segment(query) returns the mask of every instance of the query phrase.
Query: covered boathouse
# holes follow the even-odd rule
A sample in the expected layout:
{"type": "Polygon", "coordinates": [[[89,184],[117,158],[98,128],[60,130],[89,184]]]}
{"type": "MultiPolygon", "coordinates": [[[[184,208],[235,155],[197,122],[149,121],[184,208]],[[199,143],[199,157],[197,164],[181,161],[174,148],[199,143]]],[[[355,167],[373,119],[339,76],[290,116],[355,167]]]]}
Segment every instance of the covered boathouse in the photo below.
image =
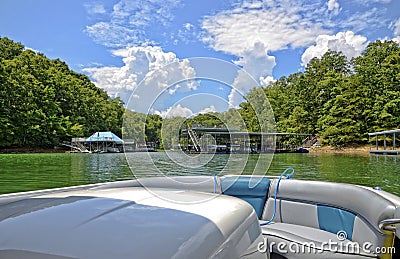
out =
{"type": "Polygon", "coordinates": [[[108,131],[109,132],[97,132],[95,133],[85,140],[87,147],[88,145],[87,149],[92,152],[96,153],[115,152],[113,153],[121,152],[123,151],[123,147],[124,141],[112,132],[108,131]]]}
{"type": "Polygon", "coordinates": [[[241,132],[236,129],[229,129],[221,127],[208,128],[204,127],[192,127],[180,131],[180,145],[184,151],[191,153],[281,153],[296,152],[305,153],[309,151],[303,148],[305,144],[313,137],[309,134],[287,133],[257,132],[241,132]]]}

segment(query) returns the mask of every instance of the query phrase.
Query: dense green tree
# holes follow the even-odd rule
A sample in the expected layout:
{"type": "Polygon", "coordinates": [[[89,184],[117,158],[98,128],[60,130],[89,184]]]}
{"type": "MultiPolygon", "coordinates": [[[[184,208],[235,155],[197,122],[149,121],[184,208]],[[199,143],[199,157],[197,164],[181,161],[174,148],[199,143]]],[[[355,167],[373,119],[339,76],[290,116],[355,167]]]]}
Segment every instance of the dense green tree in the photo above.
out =
{"type": "Polygon", "coordinates": [[[238,109],[232,108],[231,108],[227,111],[220,114],[220,118],[226,127],[232,130],[245,131],[247,130],[246,124],[244,120],[244,118],[241,114],[238,109]]]}
{"type": "Polygon", "coordinates": [[[219,114],[217,113],[211,112],[209,113],[199,114],[193,118],[187,121],[187,124],[188,122],[189,126],[198,127],[207,127],[211,128],[216,127],[226,127],[223,122],[219,117],[219,114]]]}
{"type": "Polygon", "coordinates": [[[167,118],[163,120],[163,122],[161,130],[161,137],[162,147],[166,150],[173,149],[177,149],[180,143],[180,139],[181,130],[185,128],[186,128],[186,122],[185,124],[186,119],[181,117],[174,117],[172,118],[167,118]]]}
{"type": "Polygon", "coordinates": [[[29,50],[24,50],[23,46],[6,38],[0,38],[0,143],[0,147],[53,146],[62,141],[69,140],[73,137],[87,136],[96,131],[112,131],[117,134],[121,134],[122,115],[124,111],[122,101],[118,99],[111,99],[106,92],[95,86],[88,77],[70,70],[66,64],[58,59],[50,60],[42,54],[29,50]]]}
{"type": "Polygon", "coordinates": [[[355,76],[354,83],[357,84],[357,87],[363,90],[364,94],[363,102],[364,106],[363,112],[364,122],[368,131],[377,131],[387,129],[398,128],[400,124],[400,46],[395,42],[391,41],[380,41],[378,40],[368,46],[361,56],[354,59],[354,66],[355,76]]]}
{"type": "Polygon", "coordinates": [[[15,42],[5,37],[0,37],[0,59],[6,60],[10,60],[19,55],[23,52],[24,48],[24,46],[23,45],[19,43],[15,43],[15,42]]]}
{"type": "Polygon", "coordinates": [[[145,131],[146,115],[141,113],[134,112],[129,110],[125,110],[124,118],[123,121],[122,134],[124,139],[127,139],[132,140],[137,143],[145,143],[145,131]]]}
{"type": "Polygon", "coordinates": [[[159,115],[153,114],[148,114],[146,117],[145,130],[146,142],[150,142],[159,143],[160,138],[161,140],[161,135],[162,119],[159,115]]]}
{"type": "Polygon", "coordinates": [[[242,116],[244,121],[249,132],[275,132],[275,121],[273,112],[272,108],[264,91],[262,88],[253,88],[246,96],[246,102],[241,103],[240,106],[239,112],[242,116]]]}
{"type": "Polygon", "coordinates": [[[398,128],[400,124],[400,54],[399,45],[392,41],[377,41],[370,44],[362,54],[350,62],[346,60],[345,56],[339,52],[328,51],[320,58],[315,58],[310,61],[303,73],[296,73],[287,78],[283,77],[272,84],[265,91],[274,109],[278,131],[284,132],[308,133],[321,137],[323,143],[338,146],[342,146],[354,143],[367,143],[367,133],[373,131],[398,128]]]}

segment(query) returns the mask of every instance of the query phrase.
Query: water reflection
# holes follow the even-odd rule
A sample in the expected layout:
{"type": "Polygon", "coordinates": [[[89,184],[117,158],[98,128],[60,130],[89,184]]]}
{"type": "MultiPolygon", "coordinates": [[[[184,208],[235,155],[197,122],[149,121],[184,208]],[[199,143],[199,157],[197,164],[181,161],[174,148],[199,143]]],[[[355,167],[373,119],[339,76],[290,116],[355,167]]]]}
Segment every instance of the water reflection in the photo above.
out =
{"type": "Polygon", "coordinates": [[[197,168],[183,167],[172,162],[165,153],[151,153],[149,157],[145,160],[140,158],[145,155],[136,153],[127,159],[133,159],[138,162],[131,164],[132,172],[138,177],[147,176],[200,174],[210,175],[215,174],[223,175],[228,174],[257,174],[280,175],[287,167],[293,167],[296,171],[295,178],[309,180],[318,180],[336,182],[359,184],[373,187],[379,186],[386,190],[395,194],[400,194],[400,187],[399,178],[400,170],[398,167],[398,157],[380,156],[370,156],[367,154],[333,154],[320,153],[298,154],[275,154],[270,168],[262,168],[262,164],[257,172],[253,172],[258,160],[263,161],[263,159],[259,159],[259,155],[217,155],[204,166],[197,168]]]}

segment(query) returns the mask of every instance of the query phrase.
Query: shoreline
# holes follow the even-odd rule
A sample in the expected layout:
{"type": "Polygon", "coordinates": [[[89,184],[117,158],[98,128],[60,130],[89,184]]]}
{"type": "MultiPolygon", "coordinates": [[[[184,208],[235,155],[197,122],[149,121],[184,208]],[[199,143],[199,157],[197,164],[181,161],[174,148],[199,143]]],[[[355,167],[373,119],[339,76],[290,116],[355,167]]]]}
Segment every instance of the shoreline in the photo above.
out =
{"type": "MultiPolygon", "coordinates": [[[[354,146],[342,147],[341,148],[330,146],[324,146],[312,148],[306,148],[311,153],[326,153],[349,154],[369,154],[370,149],[370,145],[352,145],[354,146]]],[[[0,148],[0,154],[23,154],[46,153],[65,153],[71,150],[69,148],[59,147],[50,148],[36,147],[22,147],[20,148],[0,148]]],[[[165,150],[156,150],[159,152],[165,152],[165,150]]]]}
{"type": "Polygon", "coordinates": [[[45,148],[41,147],[17,147],[19,148],[13,147],[15,148],[0,148],[0,154],[26,154],[45,153],[64,153],[70,150],[71,149],[66,149],[63,147],[45,148]]]}
{"type": "Polygon", "coordinates": [[[353,146],[342,147],[324,146],[313,148],[308,148],[311,154],[312,153],[329,153],[348,154],[369,154],[370,149],[370,145],[351,145],[353,146]]]}

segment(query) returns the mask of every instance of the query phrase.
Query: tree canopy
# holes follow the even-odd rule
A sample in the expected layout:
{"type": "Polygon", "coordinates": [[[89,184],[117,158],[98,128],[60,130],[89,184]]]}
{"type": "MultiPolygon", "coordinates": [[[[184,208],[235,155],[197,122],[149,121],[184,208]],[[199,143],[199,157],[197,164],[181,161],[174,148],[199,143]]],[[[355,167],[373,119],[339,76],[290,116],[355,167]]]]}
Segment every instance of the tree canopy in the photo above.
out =
{"type": "Polygon", "coordinates": [[[285,132],[308,133],[321,137],[323,143],[335,146],[343,146],[354,143],[366,143],[368,139],[367,133],[382,130],[400,128],[400,46],[394,41],[378,41],[368,45],[366,49],[359,57],[349,60],[340,52],[328,51],[320,58],[315,58],[310,61],[304,72],[281,78],[264,89],[273,107],[278,131],[285,132]]]}
{"type": "Polygon", "coordinates": [[[50,60],[42,54],[25,48],[22,44],[13,42],[7,38],[0,38],[0,147],[53,146],[64,140],[69,140],[73,137],[88,136],[97,131],[112,131],[117,134],[121,135],[122,116],[124,112],[122,100],[117,99],[111,99],[106,92],[95,86],[88,77],[70,70],[66,64],[58,59],[50,60]]]}

